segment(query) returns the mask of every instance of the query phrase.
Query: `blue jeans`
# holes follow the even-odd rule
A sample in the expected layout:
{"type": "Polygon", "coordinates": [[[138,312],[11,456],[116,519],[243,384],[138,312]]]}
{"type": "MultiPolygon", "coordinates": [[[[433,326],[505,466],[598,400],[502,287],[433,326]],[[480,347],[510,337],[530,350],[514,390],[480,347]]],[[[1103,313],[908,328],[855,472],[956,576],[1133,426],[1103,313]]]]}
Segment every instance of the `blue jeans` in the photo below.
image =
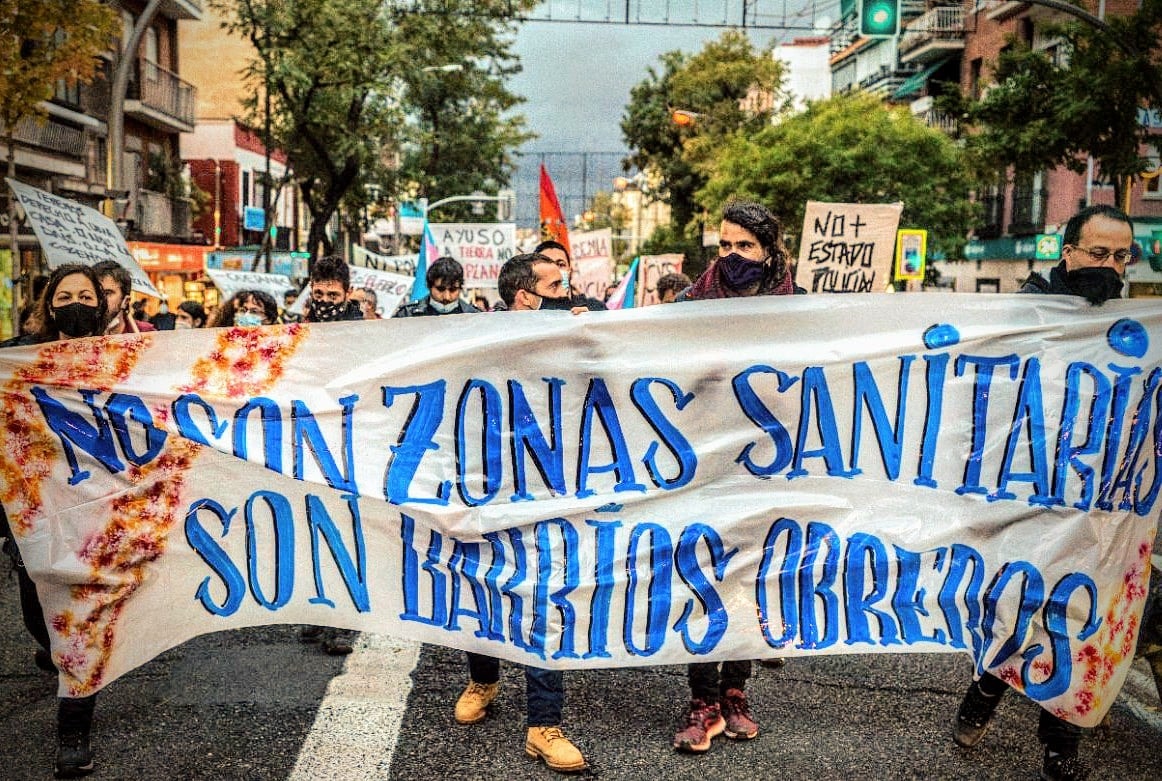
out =
{"type": "MultiPolygon", "coordinates": [[[[531,727],[560,726],[564,697],[563,671],[525,666],[526,692],[527,707],[526,716],[526,726],[531,727]]],[[[489,656],[467,652],[470,678],[473,682],[484,684],[492,684],[499,682],[500,668],[500,660],[489,656]]]]}

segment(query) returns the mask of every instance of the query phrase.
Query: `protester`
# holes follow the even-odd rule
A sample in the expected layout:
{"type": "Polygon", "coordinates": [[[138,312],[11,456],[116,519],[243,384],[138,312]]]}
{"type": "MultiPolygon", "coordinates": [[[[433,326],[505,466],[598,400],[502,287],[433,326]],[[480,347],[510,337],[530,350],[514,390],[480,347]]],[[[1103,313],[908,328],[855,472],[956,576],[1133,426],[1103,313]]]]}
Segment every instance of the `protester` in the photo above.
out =
{"type": "Polygon", "coordinates": [[[440,257],[430,265],[426,273],[425,281],[430,292],[428,296],[400,307],[392,317],[436,316],[445,314],[474,313],[482,311],[461,298],[464,279],[463,266],[452,257],[440,257]]]}
{"type": "Polygon", "coordinates": [[[180,303],[175,313],[175,330],[206,327],[207,317],[204,309],[200,303],[192,300],[186,300],[180,303]]]}
{"type": "Polygon", "coordinates": [[[298,298],[298,290],[294,288],[288,288],[283,295],[283,306],[280,310],[279,315],[279,322],[286,324],[302,322],[302,315],[291,311],[298,298]]]}
{"type": "MultiPolygon", "coordinates": [[[[562,671],[541,669],[526,665],[526,755],[542,759],[549,768],[561,772],[577,772],[587,766],[584,756],[564,734],[560,726],[564,701],[564,677],[562,671]]],[[[563,309],[570,310],[572,306],[556,264],[546,256],[534,253],[514,256],[501,267],[498,279],[499,292],[507,310],[563,309]]],[[[494,657],[468,652],[469,683],[455,704],[454,719],[461,724],[475,724],[486,718],[488,706],[498,697],[500,687],[500,661],[494,657]]]]}
{"type": "Polygon", "coordinates": [[[351,300],[356,301],[359,305],[364,319],[369,320],[383,319],[378,311],[377,294],[373,288],[367,287],[352,290],[350,296],[351,300]]]}
{"type": "Polygon", "coordinates": [[[278,313],[277,305],[272,296],[264,291],[258,290],[239,290],[229,299],[220,305],[215,313],[211,327],[250,326],[271,325],[277,321],[278,313]]]}
{"type": "MultiPolygon", "coordinates": [[[[717,299],[761,295],[784,295],[806,292],[792,284],[779,222],[767,208],[759,204],[736,201],[725,206],[722,216],[718,256],[710,266],[692,285],[676,297],[678,301],[717,299]]],[[[692,701],[685,716],[685,725],[674,737],[672,744],[676,750],[700,754],[709,750],[713,737],[723,734],[734,740],[749,740],[757,736],[759,727],[751,712],[745,689],[752,667],[750,659],[721,662],[691,663],[687,669],[692,701]]]]}
{"type": "MultiPolygon", "coordinates": [[[[1121,296],[1125,269],[1133,250],[1133,222],[1124,212],[1111,206],[1100,205],[1084,208],[1069,219],[1064,232],[1061,262],[1051,269],[1048,281],[1034,271],[1020,289],[1021,293],[1069,295],[1082,297],[1095,306],[1121,296]]],[[[1083,729],[1041,708],[1037,736],[1044,748],[1041,778],[1047,781],[1070,781],[1087,778],[1088,770],[1078,757],[1083,729]]],[[[1009,685],[999,678],[986,671],[968,687],[958,711],[953,728],[953,741],[967,749],[976,746],[988,730],[994,713],[1009,685]]]]}
{"type": "MultiPolygon", "coordinates": [[[[39,327],[35,333],[8,340],[0,346],[30,345],[104,334],[108,321],[107,303],[100,276],[93,268],[78,264],[66,264],[53,269],[40,300],[39,327]]],[[[57,722],[57,752],[54,771],[57,778],[73,778],[87,775],[93,771],[95,764],[90,738],[96,694],[80,698],[58,697],[57,722]]],[[[0,536],[5,538],[4,551],[12,560],[17,576],[23,622],[39,646],[34,656],[35,665],[48,672],[56,672],[47,627],[35,584],[27,572],[10,530],[5,512],[0,506],[0,536]]]]}
{"type": "Polygon", "coordinates": [[[309,277],[310,298],[303,318],[305,322],[316,323],[363,319],[363,313],[356,301],[349,300],[350,286],[350,270],[346,262],[338,256],[324,256],[314,263],[309,277]]]}
{"type": "MultiPolygon", "coordinates": [[[[358,302],[350,299],[350,270],[346,262],[338,256],[324,256],[315,261],[310,274],[310,299],[307,304],[303,320],[309,323],[320,323],[363,319],[364,315],[358,302]]],[[[300,641],[309,643],[318,641],[325,654],[338,656],[350,654],[353,650],[353,643],[356,633],[352,630],[333,627],[305,626],[300,629],[300,641]]]]}
{"type": "Polygon", "coordinates": [[[689,277],[682,273],[669,273],[659,278],[656,284],[656,290],[660,303],[665,304],[674,302],[679,294],[688,288],[692,283],[689,277]]]}
{"type": "Polygon", "coordinates": [[[129,271],[115,261],[109,260],[96,263],[93,268],[100,278],[101,286],[106,298],[109,315],[109,321],[105,333],[112,335],[126,333],[155,331],[155,327],[151,323],[134,319],[129,316],[132,281],[129,271]]]}
{"type": "Polygon", "coordinates": [[[571,298],[573,306],[582,306],[591,311],[606,311],[607,307],[604,302],[588,296],[574,288],[575,278],[570,254],[564,245],[554,240],[546,240],[537,245],[534,251],[547,257],[558,266],[563,276],[564,282],[571,298]]]}
{"type": "Polygon", "coordinates": [[[173,330],[176,319],[174,314],[170,312],[167,301],[164,297],[161,301],[158,312],[149,318],[149,322],[158,330],[173,330]]]}

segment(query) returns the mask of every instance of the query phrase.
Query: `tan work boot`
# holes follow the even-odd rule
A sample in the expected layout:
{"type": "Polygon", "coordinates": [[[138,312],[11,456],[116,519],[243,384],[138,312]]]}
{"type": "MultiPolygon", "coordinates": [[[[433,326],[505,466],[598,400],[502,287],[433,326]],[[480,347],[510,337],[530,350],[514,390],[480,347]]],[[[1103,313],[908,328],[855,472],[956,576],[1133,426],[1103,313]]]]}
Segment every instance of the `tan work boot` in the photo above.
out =
{"type": "Polygon", "coordinates": [[[500,686],[499,682],[490,684],[482,684],[470,681],[467,687],[458,699],[455,705],[455,720],[461,724],[474,724],[484,719],[487,713],[486,708],[498,695],[500,686]]]}
{"type": "Polygon", "coordinates": [[[559,772],[573,772],[585,769],[587,765],[583,755],[569,740],[558,726],[550,727],[529,727],[525,747],[526,754],[531,757],[538,757],[544,760],[548,767],[559,772]]]}

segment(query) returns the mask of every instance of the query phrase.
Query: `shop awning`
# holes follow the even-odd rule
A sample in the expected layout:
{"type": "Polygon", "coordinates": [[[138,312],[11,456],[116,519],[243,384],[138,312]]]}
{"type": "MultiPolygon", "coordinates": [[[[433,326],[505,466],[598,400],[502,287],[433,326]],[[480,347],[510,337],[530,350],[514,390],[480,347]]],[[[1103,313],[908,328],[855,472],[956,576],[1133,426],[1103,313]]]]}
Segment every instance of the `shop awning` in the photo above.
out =
{"type": "Polygon", "coordinates": [[[907,97],[919,91],[924,87],[931,76],[947,62],[951,58],[946,58],[933,64],[921,71],[907,78],[896,90],[892,95],[892,99],[898,99],[907,97]]]}

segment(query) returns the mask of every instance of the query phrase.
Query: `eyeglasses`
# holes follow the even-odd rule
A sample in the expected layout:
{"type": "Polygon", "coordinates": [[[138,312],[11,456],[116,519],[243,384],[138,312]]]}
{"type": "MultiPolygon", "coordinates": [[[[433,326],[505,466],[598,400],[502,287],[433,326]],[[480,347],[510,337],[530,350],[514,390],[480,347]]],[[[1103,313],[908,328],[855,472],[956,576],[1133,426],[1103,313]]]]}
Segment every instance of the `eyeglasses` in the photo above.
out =
{"type": "Polygon", "coordinates": [[[266,316],[265,310],[257,307],[252,307],[242,306],[237,308],[236,312],[261,316],[262,317],[266,316]]]}
{"type": "Polygon", "coordinates": [[[1088,255],[1095,260],[1102,263],[1112,256],[1115,262],[1119,264],[1124,264],[1132,257],[1132,250],[1128,249],[1110,250],[1109,248],[1101,247],[1088,248],[1077,245],[1074,245],[1076,249],[1088,255]]]}
{"type": "Polygon", "coordinates": [[[447,286],[436,285],[431,288],[438,292],[444,293],[447,292],[456,292],[460,291],[462,287],[461,285],[447,286]]]}

